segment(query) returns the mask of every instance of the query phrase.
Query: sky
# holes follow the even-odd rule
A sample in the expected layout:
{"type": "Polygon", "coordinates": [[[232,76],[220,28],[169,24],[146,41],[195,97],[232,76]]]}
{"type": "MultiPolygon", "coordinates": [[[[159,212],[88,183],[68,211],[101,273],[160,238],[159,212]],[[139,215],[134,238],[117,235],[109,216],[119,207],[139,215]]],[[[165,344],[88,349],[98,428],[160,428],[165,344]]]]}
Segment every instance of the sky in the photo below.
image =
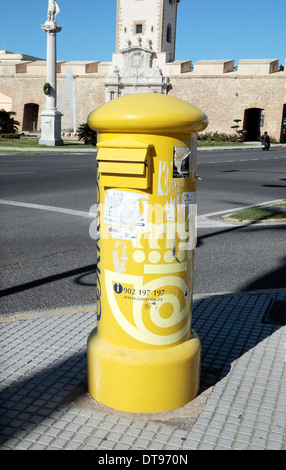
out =
{"type": "MultiPolygon", "coordinates": [[[[200,60],[223,59],[227,60],[234,59],[236,65],[240,59],[279,59],[279,63],[283,66],[286,56],[285,28],[286,20],[286,0],[207,0],[200,1],[188,0],[181,0],[178,7],[176,50],[175,60],[192,60],[193,63],[200,60]]],[[[57,59],[66,61],[85,60],[111,61],[115,46],[116,24],[116,0],[57,0],[60,10],[56,20],[62,30],[57,36],[57,59]]],[[[48,0],[0,0],[0,48],[16,53],[22,53],[46,59],[46,38],[41,26],[47,19],[48,0]]]]}

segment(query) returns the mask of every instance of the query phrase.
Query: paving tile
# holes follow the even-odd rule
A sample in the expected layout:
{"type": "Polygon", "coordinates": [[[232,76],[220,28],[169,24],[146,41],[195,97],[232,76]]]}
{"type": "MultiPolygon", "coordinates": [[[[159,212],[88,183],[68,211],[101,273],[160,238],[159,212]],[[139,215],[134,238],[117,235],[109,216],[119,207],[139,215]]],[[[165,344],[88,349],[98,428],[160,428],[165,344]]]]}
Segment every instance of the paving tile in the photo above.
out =
{"type": "Polygon", "coordinates": [[[39,450],[51,449],[90,450],[94,449],[109,450],[147,449],[151,450],[254,449],[286,450],[286,385],[285,354],[286,328],[262,323],[262,318],[271,298],[286,299],[286,292],[266,294],[242,294],[211,297],[194,302],[193,316],[194,327],[202,342],[202,367],[218,371],[220,378],[213,384],[208,398],[196,421],[188,431],[172,425],[122,414],[115,411],[109,412],[68,403],[67,398],[86,379],[86,343],[91,324],[94,320],[94,312],[80,313],[2,323],[0,321],[1,339],[0,361],[3,366],[0,373],[1,408],[0,449],[39,450]]]}

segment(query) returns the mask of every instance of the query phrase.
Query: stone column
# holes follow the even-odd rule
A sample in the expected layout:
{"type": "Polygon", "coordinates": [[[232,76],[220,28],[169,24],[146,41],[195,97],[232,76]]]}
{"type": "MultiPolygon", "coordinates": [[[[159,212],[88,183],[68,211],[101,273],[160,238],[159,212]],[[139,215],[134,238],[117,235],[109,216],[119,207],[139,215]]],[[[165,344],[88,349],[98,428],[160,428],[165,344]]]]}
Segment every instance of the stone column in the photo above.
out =
{"type": "Polygon", "coordinates": [[[61,138],[61,119],[62,115],[56,108],[57,91],[56,86],[56,69],[57,65],[56,60],[56,34],[61,31],[62,28],[57,25],[56,20],[56,14],[51,15],[48,9],[48,20],[41,27],[46,32],[47,38],[47,55],[46,62],[47,70],[46,81],[50,86],[50,92],[46,94],[46,108],[41,114],[41,137],[39,141],[40,144],[44,144],[50,146],[58,146],[63,145],[63,141],[61,138]]]}

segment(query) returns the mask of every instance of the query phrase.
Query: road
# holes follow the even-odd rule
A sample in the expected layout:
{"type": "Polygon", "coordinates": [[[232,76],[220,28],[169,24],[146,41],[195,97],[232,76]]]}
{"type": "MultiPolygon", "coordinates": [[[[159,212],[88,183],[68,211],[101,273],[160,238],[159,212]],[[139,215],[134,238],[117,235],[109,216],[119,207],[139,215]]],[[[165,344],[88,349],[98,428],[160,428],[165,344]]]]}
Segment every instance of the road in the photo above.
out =
{"type": "MultiPolygon", "coordinates": [[[[286,225],[269,225],[263,224],[246,226],[224,227],[218,224],[216,228],[210,228],[207,223],[198,230],[198,241],[196,253],[194,288],[196,294],[235,292],[257,289],[286,288],[286,225]]],[[[266,154],[259,149],[245,150],[230,150],[207,152],[198,152],[198,172],[202,178],[198,185],[197,192],[198,214],[210,214],[222,211],[285,198],[286,180],[286,148],[273,148],[266,154]]]]}
{"type": "Polygon", "coordinates": [[[198,184],[197,190],[198,194],[198,215],[202,214],[249,205],[271,200],[275,200],[285,198],[286,176],[286,148],[276,147],[267,152],[262,152],[260,148],[248,150],[233,150],[198,152],[198,172],[202,179],[198,184]]]}
{"type": "MultiPolygon", "coordinates": [[[[90,208],[95,202],[95,154],[21,154],[0,155],[0,200],[2,238],[1,269],[1,314],[93,304],[95,300],[95,241],[89,237],[90,220],[87,216],[90,208]]],[[[212,214],[198,225],[198,240],[195,259],[194,294],[198,295],[246,290],[272,288],[285,288],[286,274],[285,225],[228,226],[219,222],[217,212],[258,203],[285,198],[286,178],[286,148],[273,148],[267,153],[257,150],[198,151],[198,172],[202,179],[198,183],[197,195],[198,215],[212,214]]]]}

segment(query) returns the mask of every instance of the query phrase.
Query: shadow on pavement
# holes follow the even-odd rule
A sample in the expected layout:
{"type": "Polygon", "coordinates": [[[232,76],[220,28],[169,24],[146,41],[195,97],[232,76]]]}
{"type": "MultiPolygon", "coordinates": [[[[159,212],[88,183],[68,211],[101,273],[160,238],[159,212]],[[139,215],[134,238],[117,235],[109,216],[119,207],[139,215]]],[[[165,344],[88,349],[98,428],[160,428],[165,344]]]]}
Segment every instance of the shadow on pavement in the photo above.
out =
{"type": "MultiPolygon", "coordinates": [[[[5,348],[12,351],[2,369],[2,384],[6,384],[1,393],[1,414],[0,445],[9,439],[20,439],[27,432],[44,420],[60,420],[62,415],[67,412],[74,399],[80,396],[87,398],[86,381],[87,370],[86,361],[86,341],[94,323],[94,313],[76,313],[72,315],[59,315],[56,320],[52,317],[33,320],[2,323],[3,337],[7,328],[10,332],[5,348]],[[16,356],[19,343],[22,349],[16,356]],[[52,341],[53,347],[48,343],[52,341]]],[[[193,327],[199,336],[202,344],[201,369],[201,387],[198,399],[209,388],[228,374],[234,361],[242,356],[277,330],[280,326],[262,323],[263,317],[270,303],[278,294],[243,293],[235,295],[215,296],[195,300],[193,307],[193,327]]],[[[108,410],[112,414],[117,414],[115,410],[108,410]]],[[[192,408],[192,401],[187,407],[192,408]]]]}
{"type": "MultiPolygon", "coordinates": [[[[27,290],[50,283],[66,278],[78,275],[80,275],[79,280],[81,275],[85,275],[85,273],[91,274],[95,272],[96,268],[96,264],[91,264],[84,267],[63,272],[58,274],[52,275],[16,286],[0,290],[0,297],[8,296],[13,294],[27,290]]],[[[89,285],[91,284],[86,284],[89,285]]]]}

